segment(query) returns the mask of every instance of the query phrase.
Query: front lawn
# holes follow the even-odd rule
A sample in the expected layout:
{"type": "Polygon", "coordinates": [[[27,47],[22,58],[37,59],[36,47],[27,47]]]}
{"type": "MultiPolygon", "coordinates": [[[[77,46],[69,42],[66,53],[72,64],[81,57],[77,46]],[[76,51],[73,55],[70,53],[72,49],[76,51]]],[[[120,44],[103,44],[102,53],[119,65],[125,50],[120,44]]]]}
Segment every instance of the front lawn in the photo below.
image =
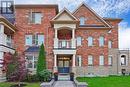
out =
{"type": "MultiPolygon", "coordinates": [[[[13,82],[2,82],[1,84],[0,82],[0,87],[11,87],[9,86],[16,84],[13,82]]],[[[40,83],[36,82],[37,83],[26,83],[27,85],[23,87],[40,87],[40,83]]]]}
{"type": "Polygon", "coordinates": [[[130,87],[130,76],[111,76],[107,77],[91,77],[93,78],[85,77],[79,77],[76,79],[80,82],[86,82],[88,85],[88,87],[130,87]]]}

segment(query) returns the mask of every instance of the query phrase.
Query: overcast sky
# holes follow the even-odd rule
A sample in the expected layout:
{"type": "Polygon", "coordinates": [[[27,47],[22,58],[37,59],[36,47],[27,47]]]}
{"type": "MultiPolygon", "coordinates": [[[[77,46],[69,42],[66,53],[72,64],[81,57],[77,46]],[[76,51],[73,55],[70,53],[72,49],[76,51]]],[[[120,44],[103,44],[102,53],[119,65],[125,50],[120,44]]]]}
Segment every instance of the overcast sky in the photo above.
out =
{"type": "Polygon", "coordinates": [[[121,28],[120,26],[119,35],[119,47],[122,48],[130,48],[130,0],[15,0],[15,3],[18,4],[58,4],[60,10],[65,7],[69,9],[71,12],[75,9],[76,9],[79,4],[83,2],[87,3],[90,7],[94,9],[100,16],[105,17],[112,17],[121,18],[125,19],[120,23],[121,28]]]}

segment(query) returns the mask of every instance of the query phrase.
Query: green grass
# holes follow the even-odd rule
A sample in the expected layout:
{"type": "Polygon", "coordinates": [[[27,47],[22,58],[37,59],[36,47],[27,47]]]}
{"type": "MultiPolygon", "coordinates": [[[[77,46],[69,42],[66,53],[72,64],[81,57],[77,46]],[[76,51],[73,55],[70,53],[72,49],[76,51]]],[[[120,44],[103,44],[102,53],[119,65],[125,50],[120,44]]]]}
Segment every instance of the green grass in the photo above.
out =
{"type": "MultiPolygon", "coordinates": [[[[13,82],[2,82],[1,84],[0,82],[0,87],[9,87],[14,84],[17,84],[13,82]]],[[[40,81],[39,83],[37,82],[35,83],[25,83],[28,85],[24,87],[40,87],[40,81]]]]}
{"type": "Polygon", "coordinates": [[[87,77],[79,77],[76,79],[80,82],[86,82],[88,85],[88,87],[130,87],[130,76],[111,76],[107,77],[95,77],[91,78],[87,77]]]}

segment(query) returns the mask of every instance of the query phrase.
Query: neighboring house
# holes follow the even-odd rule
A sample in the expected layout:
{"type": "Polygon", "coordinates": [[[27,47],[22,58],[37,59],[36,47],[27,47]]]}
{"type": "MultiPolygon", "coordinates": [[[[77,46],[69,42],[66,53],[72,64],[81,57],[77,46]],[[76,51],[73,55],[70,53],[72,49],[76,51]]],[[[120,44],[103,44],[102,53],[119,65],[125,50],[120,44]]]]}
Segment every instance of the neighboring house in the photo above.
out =
{"type": "MultiPolygon", "coordinates": [[[[14,5],[15,9],[14,11],[15,15],[15,19],[9,23],[10,22],[6,20],[7,19],[2,17],[2,18],[7,21],[4,26],[8,26],[5,29],[3,29],[2,24],[1,25],[0,29],[6,31],[6,29],[9,29],[13,37],[14,45],[16,50],[19,54],[24,53],[26,57],[24,58],[27,60],[26,65],[28,69],[34,73],[35,73],[37,60],[38,58],[39,46],[43,43],[45,47],[46,53],[46,61],[47,67],[49,70],[63,74],[69,74],[70,72],[74,72],[76,76],[87,76],[92,75],[96,76],[107,75],[113,75],[122,74],[123,72],[130,73],[130,61],[129,57],[130,53],[129,50],[119,50],[118,47],[118,24],[123,19],[113,18],[103,18],[101,17],[89,7],[84,3],[83,3],[73,12],[72,13],[65,8],[59,12],[58,7],[58,5],[51,5],[47,4],[43,5],[14,5]],[[15,29],[16,27],[17,31],[15,29]]],[[[0,22],[1,23],[1,19],[0,22]]]]}

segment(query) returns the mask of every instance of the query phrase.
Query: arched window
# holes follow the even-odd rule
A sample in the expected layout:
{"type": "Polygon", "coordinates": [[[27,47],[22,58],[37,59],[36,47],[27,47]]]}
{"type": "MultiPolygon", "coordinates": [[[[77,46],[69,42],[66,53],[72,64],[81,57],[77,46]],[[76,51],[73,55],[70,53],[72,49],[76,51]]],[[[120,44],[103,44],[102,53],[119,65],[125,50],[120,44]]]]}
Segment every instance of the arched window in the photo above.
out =
{"type": "Polygon", "coordinates": [[[93,46],[93,37],[89,36],[88,39],[88,46],[93,46]]]}
{"type": "Polygon", "coordinates": [[[85,17],[80,17],[80,25],[84,25],[85,23],[85,17]]]}
{"type": "Polygon", "coordinates": [[[104,46],[104,38],[105,37],[101,36],[99,38],[99,46],[104,46]]]}
{"type": "Polygon", "coordinates": [[[79,36],[76,38],[77,46],[81,46],[82,42],[82,37],[79,36]]]}

